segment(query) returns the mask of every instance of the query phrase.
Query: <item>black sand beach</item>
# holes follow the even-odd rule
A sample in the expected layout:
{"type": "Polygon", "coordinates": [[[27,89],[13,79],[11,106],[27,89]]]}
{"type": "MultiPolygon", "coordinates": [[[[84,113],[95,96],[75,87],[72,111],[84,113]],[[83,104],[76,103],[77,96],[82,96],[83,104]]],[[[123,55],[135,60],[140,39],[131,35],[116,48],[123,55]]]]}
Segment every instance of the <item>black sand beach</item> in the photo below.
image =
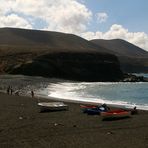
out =
{"type": "Polygon", "coordinates": [[[138,115],[134,115],[130,118],[123,119],[111,121],[103,121],[99,115],[95,115],[95,116],[83,114],[79,106],[81,104],[71,103],[65,103],[69,105],[69,111],[61,111],[41,113],[37,105],[37,100],[34,98],[16,96],[12,96],[5,94],[0,93],[0,148],[77,148],[139,148],[148,148],[148,111],[139,111],[138,115]]]}

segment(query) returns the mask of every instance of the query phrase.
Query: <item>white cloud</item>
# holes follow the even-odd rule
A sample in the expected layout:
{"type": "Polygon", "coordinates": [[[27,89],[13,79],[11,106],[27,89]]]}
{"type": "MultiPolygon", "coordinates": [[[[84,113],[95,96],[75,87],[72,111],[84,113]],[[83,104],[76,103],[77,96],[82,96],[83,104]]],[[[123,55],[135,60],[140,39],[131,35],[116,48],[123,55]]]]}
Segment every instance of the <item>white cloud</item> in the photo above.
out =
{"type": "Polygon", "coordinates": [[[73,0],[67,0],[63,1],[63,0],[59,3],[61,4],[55,8],[55,5],[51,7],[51,12],[49,16],[47,17],[47,21],[53,23],[49,23],[49,24],[48,28],[51,29],[64,32],[73,33],[77,34],[85,31],[88,23],[91,18],[91,12],[83,5],[73,0]]]}
{"type": "MultiPolygon", "coordinates": [[[[46,27],[40,28],[38,29],[45,29],[53,31],[57,31],[69,33],[73,33],[79,35],[80,35],[85,38],[90,40],[91,39],[97,38],[104,39],[111,39],[120,38],[128,41],[146,50],[148,50],[148,36],[146,33],[142,32],[131,32],[127,29],[120,25],[115,24],[111,26],[111,27],[108,31],[104,33],[99,31],[95,32],[87,32],[87,25],[89,24],[92,17],[92,12],[86,7],[84,3],[80,3],[80,0],[39,0],[41,1],[33,0],[1,0],[0,11],[0,27],[7,27],[30,28],[36,28],[37,24],[35,24],[37,20],[40,20],[46,24],[46,27]]],[[[107,20],[108,16],[107,14],[103,12],[104,13],[98,13],[97,16],[99,22],[104,22],[107,20]]]]}
{"type": "Polygon", "coordinates": [[[99,13],[97,13],[96,16],[97,16],[97,20],[99,23],[103,23],[106,22],[106,21],[108,17],[107,13],[103,12],[99,13]]]}
{"type": "Polygon", "coordinates": [[[6,0],[8,1],[4,0],[1,0],[0,3],[0,16],[4,15],[11,10],[10,6],[12,5],[10,4],[11,2],[11,0],[6,0]]]}
{"type": "Polygon", "coordinates": [[[5,27],[5,26],[9,27],[24,28],[30,28],[31,30],[32,27],[26,20],[22,18],[15,14],[11,14],[7,16],[1,16],[0,19],[0,27],[5,27]]]}
{"type": "Polygon", "coordinates": [[[83,37],[89,40],[94,39],[121,39],[125,40],[142,48],[148,51],[148,35],[146,33],[142,32],[129,32],[127,28],[126,30],[122,25],[113,24],[115,25],[112,25],[108,31],[104,33],[102,32],[96,31],[98,32],[86,32],[80,35],[83,37]]]}
{"type": "MultiPolygon", "coordinates": [[[[3,17],[7,15],[5,14],[12,12],[16,14],[20,14],[21,15],[23,19],[29,20],[28,19],[27,17],[31,17],[31,18],[35,19],[37,18],[42,19],[42,21],[46,22],[47,26],[46,28],[42,28],[42,29],[46,29],[54,31],[60,31],[65,32],[78,34],[85,31],[86,29],[86,27],[90,20],[92,15],[91,11],[87,9],[85,5],[80,3],[76,0],[43,0],[39,1],[35,0],[7,0],[8,4],[4,12],[3,10],[5,9],[0,9],[0,14],[2,10],[3,11],[3,17]],[[27,16],[25,18],[22,16],[27,16]]],[[[3,0],[2,1],[5,6],[6,2],[3,0]]]]}
{"type": "Polygon", "coordinates": [[[104,37],[102,32],[97,31],[99,32],[93,32],[89,31],[91,32],[85,32],[81,34],[82,37],[88,40],[97,39],[102,39],[104,37]]]}

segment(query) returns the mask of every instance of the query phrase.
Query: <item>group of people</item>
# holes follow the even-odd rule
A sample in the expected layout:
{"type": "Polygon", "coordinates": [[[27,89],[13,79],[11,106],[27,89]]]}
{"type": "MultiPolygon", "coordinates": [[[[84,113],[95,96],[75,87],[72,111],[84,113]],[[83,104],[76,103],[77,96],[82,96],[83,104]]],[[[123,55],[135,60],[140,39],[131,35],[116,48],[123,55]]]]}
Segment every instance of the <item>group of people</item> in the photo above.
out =
{"type": "MultiPolygon", "coordinates": [[[[12,88],[12,86],[8,86],[7,89],[7,94],[13,95],[11,94],[15,93],[13,94],[19,96],[19,90],[14,91],[12,88]]],[[[31,90],[31,97],[34,98],[34,92],[35,91],[31,90]]]]}
{"type": "Polygon", "coordinates": [[[18,96],[19,96],[19,90],[14,91],[12,88],[12,86],[8,86],[7,89],[7,94],[11,94],[10,95],[14,94],[18,96]]]}

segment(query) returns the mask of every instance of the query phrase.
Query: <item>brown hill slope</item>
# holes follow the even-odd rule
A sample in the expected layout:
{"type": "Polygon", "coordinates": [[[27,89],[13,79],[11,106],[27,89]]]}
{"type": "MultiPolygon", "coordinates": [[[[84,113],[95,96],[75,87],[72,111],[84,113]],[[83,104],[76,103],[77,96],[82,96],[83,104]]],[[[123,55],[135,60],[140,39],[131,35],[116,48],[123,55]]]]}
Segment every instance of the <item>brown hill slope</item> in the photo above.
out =
{"type": "Polygon", "coordinates": [[[108,40],[103,40],[97,39],[95,40],[91,40],[91,42],[96,43],[94,44],[101,46],[99,47],[103,47],[103,49],[108,49],[104,51],[110,53],[111,53],[116,55],[118,58],[121,64],[121,67],[124,72],[147,72],[148,74],[148,52],[126,41],[120,39],[108,40]]]}
{"type": "Polygon", "coordinates": [[[49,77],[53,77],[69,79],[77,80],[94,81],[115,81],[121,79],[123,75],[120,69],[118,59],[114,55],[102,52],[103,48],[96,45],[86,40],[75,35],[56,32],[44,31],[31,30],[11,28],[2,28],[0,31],[0,69],[1,73],[3,72],[19,74],[33,75],[37,75],[49,77]],[[101,48],[100,50],[97,48],[101,48]]]}
{"type": "Polygon", "coordinates": [[[56,32],[47,31],[31,30],[22,29],[10,28],[1,28],[0,31],[0,47],[6,48],[11,46],[15,47],[15,49],[25,48],[25,52],[27,48],[32,49],[36,48],[35,49],[35,52],[40,52],[40,49],[49,50],[47,51],[52,52],[52,50],[55,52],[63,51],[67,51],[86,52],[92,52],[97,50],[95,49],[99,48],[94,44],[84,39],[72,34],[68,34],[56,32]]]}

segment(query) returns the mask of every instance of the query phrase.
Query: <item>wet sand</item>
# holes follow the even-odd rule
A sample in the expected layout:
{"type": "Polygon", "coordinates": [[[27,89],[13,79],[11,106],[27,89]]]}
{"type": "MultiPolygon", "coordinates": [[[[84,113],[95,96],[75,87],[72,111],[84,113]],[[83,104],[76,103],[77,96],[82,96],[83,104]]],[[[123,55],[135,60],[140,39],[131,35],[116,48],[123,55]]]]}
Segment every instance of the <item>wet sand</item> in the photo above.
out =
{"type": "Polygon", "coordinates": [[[64,111],[48,112],[40,113],[40,110],[37,105],[37,99],[33,98],[26,97],[14,96],[9,95],[0,93],[0,148],[148,148],[148,111],[138,111],[138,115],[134,115],[130,118],[123,119],[111,121],[103,121],[99,115],[88,115],[81,112],[79,105],[81,104],[66,102],[69,106],[69,111],[64,111]]]}

